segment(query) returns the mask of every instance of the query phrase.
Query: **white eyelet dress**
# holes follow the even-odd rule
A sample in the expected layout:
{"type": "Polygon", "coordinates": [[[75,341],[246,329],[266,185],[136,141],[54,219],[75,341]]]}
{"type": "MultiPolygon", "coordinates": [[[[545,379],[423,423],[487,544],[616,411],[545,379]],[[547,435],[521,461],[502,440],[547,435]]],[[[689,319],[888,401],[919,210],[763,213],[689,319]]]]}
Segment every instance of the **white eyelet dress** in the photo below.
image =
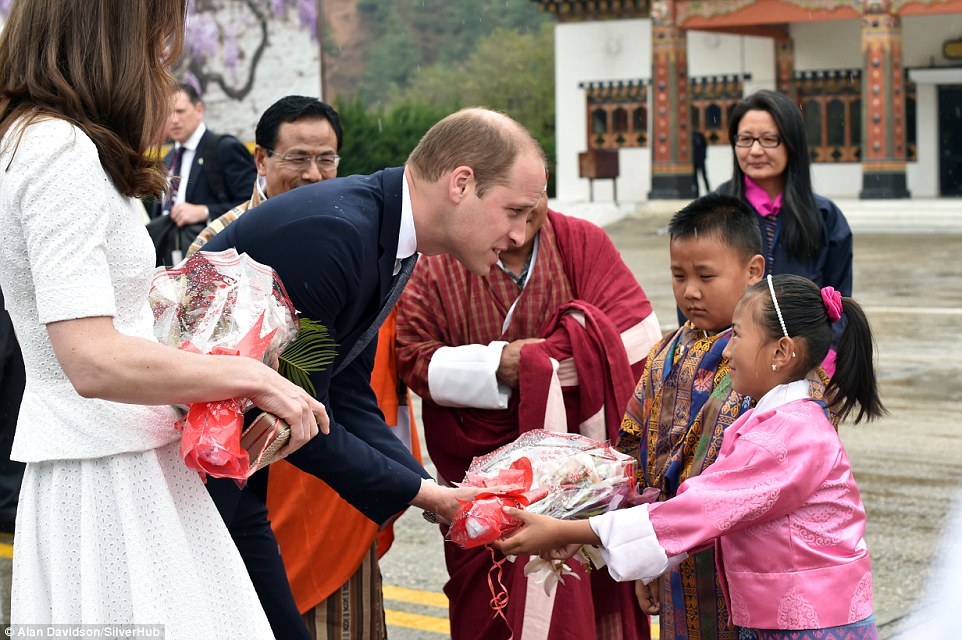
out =
{"type": "Polygon", "coordinates": [[[84,398],[76,393],[56,360],[45,324],[84,317],[110,316],[119,333],[154,340],[147,295],[155,254],[143,225],[140,203],[119,193],[102,168],[96,147],[81,130],[61,120],[47,119],[7,132],[0,148],[0,284],[24,355],[27,379],[11,458],[26,462],[16,524],[11,618],[14,624],[164,624],[166,640],[231,639],[255,640],[274,638],[238,551],[198,475],[187,469],[179,456],[179,434],[174,428],[175,413],[170,407],[127,404],[84,398]]]}

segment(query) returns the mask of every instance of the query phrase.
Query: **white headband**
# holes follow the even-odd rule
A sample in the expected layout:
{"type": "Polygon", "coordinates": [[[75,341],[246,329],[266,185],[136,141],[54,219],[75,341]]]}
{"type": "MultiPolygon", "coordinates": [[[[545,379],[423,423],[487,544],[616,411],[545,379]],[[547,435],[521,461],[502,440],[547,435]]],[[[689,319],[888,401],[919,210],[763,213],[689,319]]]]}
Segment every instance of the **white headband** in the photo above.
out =
{"type": "Polygon", "coordinates": [[[773,284],[772,275],[768,273],[767,280],[773,303],[780,324],[785,337],[790,337],[787,330],[780,308],[778,304],[773,284]]]}

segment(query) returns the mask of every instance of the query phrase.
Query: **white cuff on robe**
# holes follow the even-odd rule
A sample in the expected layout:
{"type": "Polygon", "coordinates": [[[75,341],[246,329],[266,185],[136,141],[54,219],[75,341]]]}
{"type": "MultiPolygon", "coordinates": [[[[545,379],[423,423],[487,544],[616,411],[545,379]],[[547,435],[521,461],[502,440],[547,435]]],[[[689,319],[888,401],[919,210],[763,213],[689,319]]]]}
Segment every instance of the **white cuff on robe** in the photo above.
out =
{"type": "Polygon", "coordinates": [[[601,540],[602,546],[601,553],[610,574],[617,581],[645,580],[646,582],[664,573],[670,565],[665,551],[659,543],[649,518],[647,504],[630,508],[613,511],[589,518],[590,525],[601,540]]]}
{"type": "Polygon", "coordinates": [[[512,390],[498,381],[496,373],[500,364],[502,351],[508,343],[504,341],[494,341],[488,345],[474,344],[455,347],[444,346],[434,352],[428,370],[428,384],[431,397],[438,405],[450,407],[490,409],[506,409],[512,390]]]}

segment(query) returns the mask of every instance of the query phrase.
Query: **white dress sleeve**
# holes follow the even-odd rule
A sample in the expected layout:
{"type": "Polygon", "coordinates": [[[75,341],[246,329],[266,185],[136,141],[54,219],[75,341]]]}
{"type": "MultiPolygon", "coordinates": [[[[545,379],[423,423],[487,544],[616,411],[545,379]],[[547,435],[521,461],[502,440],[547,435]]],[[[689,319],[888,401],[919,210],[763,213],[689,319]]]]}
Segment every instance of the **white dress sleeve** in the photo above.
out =
{"type": "Polygon", "coordinates": [[[34,283],[39,321],[43,324],[75,318],[116,315],[116,307],[107,256],[107,230],[110,222],[109,195],[114,191],[112,183],[101,165],[96,147],[82,131],[61,120],[46,120],[27,127],[12,159],[12,169],[8,174],[4,185],[15,191],[14,199],[20,203],[19,217],[34,283]]]}

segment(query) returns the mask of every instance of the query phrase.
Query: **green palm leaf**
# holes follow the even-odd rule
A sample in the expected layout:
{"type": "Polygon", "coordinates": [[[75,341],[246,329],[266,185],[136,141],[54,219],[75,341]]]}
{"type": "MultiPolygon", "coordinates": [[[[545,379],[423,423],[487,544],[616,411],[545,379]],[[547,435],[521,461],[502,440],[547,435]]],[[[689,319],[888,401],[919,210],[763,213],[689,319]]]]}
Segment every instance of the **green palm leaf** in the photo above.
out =
{"type": "Polygon", "coordinates": [[[316,395],[316,390],[309,375],[324,370],[337,356],[337,344],[331,338],[328,330],[322,323],[303,317],[299,321],[300,330],[298,337],[280,354],[278,370],[280,374],[312,395],[316,395]]]}

